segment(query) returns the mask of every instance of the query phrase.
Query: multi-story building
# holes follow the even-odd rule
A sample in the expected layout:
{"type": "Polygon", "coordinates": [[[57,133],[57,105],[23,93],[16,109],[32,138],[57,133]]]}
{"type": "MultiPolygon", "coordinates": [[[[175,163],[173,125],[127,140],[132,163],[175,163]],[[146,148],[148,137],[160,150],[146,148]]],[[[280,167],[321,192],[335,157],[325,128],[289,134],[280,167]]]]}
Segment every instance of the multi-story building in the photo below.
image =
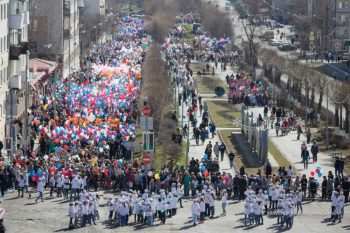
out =
{"type": "Polygon", "coordinates": [[[349,0],[334,0],[334,9],[333,7],[335,17],[333,21],[334,21],[334,34],[333,41],[334,49],[340,51],[342,51],[346,49],[346,47],[350,47],[350,2],[349,0]],[[345,43],[347,41],[349,41],[349,42],[345,43]]]}
{"type": "Polygon", "coordinates": [[[287,25],[291,17],[293,18],[295,13],[296,14],[301,15],[306,15],[306,14],[308,10],[308,4],[307,0],[272,0],[271,7],[272,5],[271,10],[272,18],[279,22],[287,25]]]}
{"type": "Polygon", "coordinates": [[[8,82],[9,78],[8,73],[9,53],[8,42],[8,15],[7,13],[9,4],[9,0],[0,1],[0,141],[4,142],[5,134],[6,111],[5,113],[6,105],[6,93],[8,89],[8,82]]]}
{"type": "Polygon", "coordinates": [[[85,0],[85,3],[84,12],[91,17],[97,17],[104,16],[106,12],[106,7],[105,0],[85,0]]]}
{"type": "Polygon", "coordinates": [[[10,136],[12,131],[12,138],[16,138],[17,133],[23,134],[19,130],[24,128],[18,126],[22,124],[15,124],[15,122],[19,122],[23,120],[22,118],[26,110],[25,107],[25,91],[22,87],[26,79],[27,72],[27,61],[29,58],[29,54],[27,54],[28,48],[29,11],[29,0],[9,0],[9,3],[7,11],[8,17],[8,36],[9,56],[9,60],[7,77],[9,82],[6,84],[9,89],[6,93],[6,115],[7,119],[6,136],[10,136]],[[16,131],[13,131],[15,127],[16,131]],[[16,126],[11,128],[11,126],[16,126]]]}
{"type": "Polygon", "coordinates": [[[30,38],[33,55],[40,58],[44,58],[58,62],[59,66],[64,77],[75,71],[80,69],[80,64],[79,59],[80,57],[79,35],[79,7],[82,7],[85,3],[81,0],[34,0],[32,8],[32,16],[30,38]]]}

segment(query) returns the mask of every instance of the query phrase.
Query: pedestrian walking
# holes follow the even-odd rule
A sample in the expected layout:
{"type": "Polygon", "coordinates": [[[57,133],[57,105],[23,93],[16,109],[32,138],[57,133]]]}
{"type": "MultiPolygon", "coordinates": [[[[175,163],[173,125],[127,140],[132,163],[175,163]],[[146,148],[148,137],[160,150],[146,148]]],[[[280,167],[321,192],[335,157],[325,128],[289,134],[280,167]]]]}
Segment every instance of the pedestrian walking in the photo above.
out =
{"type": "Polygon", "coordinates": [[[222,162],[224,158],[224,154],[226,150],[226,147],[224,143],[222,142],[220,146],[219,147],[219,148],[221,159],[222,162]]]}

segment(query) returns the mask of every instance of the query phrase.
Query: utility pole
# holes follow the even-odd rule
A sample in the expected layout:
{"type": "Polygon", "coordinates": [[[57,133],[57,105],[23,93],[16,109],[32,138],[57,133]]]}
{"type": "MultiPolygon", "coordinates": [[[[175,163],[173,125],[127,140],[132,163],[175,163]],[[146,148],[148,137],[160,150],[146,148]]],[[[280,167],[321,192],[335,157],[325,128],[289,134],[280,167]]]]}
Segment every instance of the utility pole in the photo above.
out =
{"type": "Polygon", "coordinates": [[[29,105],[28,107],[29,93],[28,81],[29,77],[29,58],[30,54],[29,50],[27,50],[26,59],[26,66],[25,85],[24,87],[25,91],[25,101],[24,116],[25,120],[24,124],[23,137],[25,142],[24,145],[24,153],[25,157],[27,155],[28,147],[28,111],[29,105]]]}
{"type": "Polygon", "coordinates": [[[327,99],[326,106],[327,110],[326,115],[326,148],[328,151],[329,141],[329,109],[328,105],[329,101],[329,92],[328,83],[327,81],[326,88],[327,99]]]}

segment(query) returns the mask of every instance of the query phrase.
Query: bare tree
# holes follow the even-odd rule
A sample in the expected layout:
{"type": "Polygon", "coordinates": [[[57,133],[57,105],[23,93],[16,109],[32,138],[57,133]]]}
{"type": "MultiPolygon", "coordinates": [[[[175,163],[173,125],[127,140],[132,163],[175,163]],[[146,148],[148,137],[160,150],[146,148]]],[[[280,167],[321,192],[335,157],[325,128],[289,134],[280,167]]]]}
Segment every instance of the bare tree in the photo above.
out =
{"type": "Polygon", "coordinates": [[[216,7],[212,5],[206,5],[200,10],[200,14],[202,19],[202,23],[205,30],[209,32],[212,37],[221,38],[221,37],[226,38],[233,38],[233,31],[231,19],[228,13],[223,12],[216,7]]]}
{"type": "Polygon", "coordinates": [[[150,106],[154,120],[154,128],[157,135],[163,114],[164,109],[171,100],[170,81],[164,60],[162,60],[160,51],[159,47],[155,45],[151,45],[149,49],[146,54],[145,61],[143,65],[143,75],[142,96],[148,99],[148,105],[150,106]]]}

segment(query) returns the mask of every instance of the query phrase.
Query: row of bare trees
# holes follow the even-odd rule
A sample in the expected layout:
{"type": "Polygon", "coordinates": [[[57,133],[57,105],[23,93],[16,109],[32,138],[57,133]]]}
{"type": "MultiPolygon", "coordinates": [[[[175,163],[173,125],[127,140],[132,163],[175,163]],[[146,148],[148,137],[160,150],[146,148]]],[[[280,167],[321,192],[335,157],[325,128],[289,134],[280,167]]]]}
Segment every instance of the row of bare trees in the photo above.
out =
{"type": "Polygon", "coordinates": [[[191,13],[195,15],[199,15],[201,19],[201,22],[206,31],[213,37],[220,38],[222,37],[227,38],[233,38],[233,32],[232,23],[228,13],[223,12],[212,4],[202,2],[201,0],[171,0],[167,1],[159,0],[147,0],[143,2],[143,8],[149,16],[147,23],[147,27],[154,40],[161,43],[164,41],[166,35],[175,21],[175,17],[178,15],[191,13]]]}
{"type": "Polygon", "coordinates": [[[307,65],[299,62],[297,58],[281,56],[276,51],[266,48],[260,48],[258,54],[259,59],[263,65],[263,69],[266,71],[270,71],[270,81],[281,87],[280,100],[279,104],[283,106],[287,106],[288,102],[286,102],[288,94],[293,97],[304,106],[314,109],[318,114],[329,114],[329,120],[333,119],[333,124],[345,130],[345,132],[349,133],[349,121],[350,101],[349,97],[350,89],[350,85],[325,75],[313,69],[307,65]],[[284,74],[289,75],[286,84],[281,83],[281,75],[284,74]],[[324,102],[328,95],[329,101],[329,109],[328,113],[324,107],[324,102]],[[345,111],[345,117],[343,116],[345,111]]]}

